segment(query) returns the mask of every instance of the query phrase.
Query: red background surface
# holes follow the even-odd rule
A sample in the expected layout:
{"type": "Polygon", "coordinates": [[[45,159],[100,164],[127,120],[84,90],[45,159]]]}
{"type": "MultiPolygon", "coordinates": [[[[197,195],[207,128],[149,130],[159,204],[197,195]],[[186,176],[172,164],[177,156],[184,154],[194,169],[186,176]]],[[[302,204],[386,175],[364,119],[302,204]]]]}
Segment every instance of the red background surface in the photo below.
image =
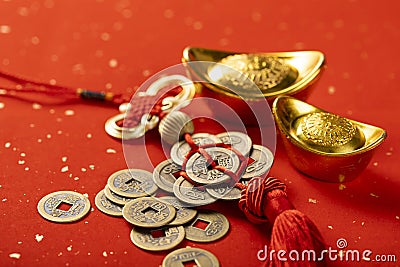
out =
{"type": "MultiPolygon", "coordinates": [[[[370,249],[376,254],[395,254],[400,261],[400,204],[399,188],[400,130],[398,122],[399,40],[400,36],[397,1],[246,1],[239,4],[228,1],[145,1],[137,0],[25,1],[1,0],[0,5],[0,67],[5,70],[44,81],[54,80],[59,84],[131,94],[147,77],[169,66],[180,62],[182,50],[188,45],[226,50],[259,51],[321,50],[325,53],[328,66],[309,102],[322,108],[351,118],[383,127],[387,130],[389,137],[376,153],[371,163],[363,174],[340,190],[339,185],[316,181],[299,174],[289,163],[283,147],[278,143],[275,162],[270,174],[286,181],[290,198],[298,209],[304,212],[317,224],[328,244],[335,248],[337,238],[345,238],[350,249],[370,249]],[[116,60],[118,66],[110,67],[110,60],[116,60]]],[[[41,109],[33,109],[32,102],[0,96],[0,266],[158,266],[167,252],[155,253],[146,252],[135,247],[129,239],[130,226],[122,219],[109,217],[94,209],[87,217],[77,223],[62,225],[49,222],[41,218],[35,208],[41,197],[53,191],[70,190],[87,193],[93,205],[96,193],[104,187],[107,177],[115,171],[126,168],[120,142],[109,137],[103,130],[105,120],[118,112],[116,108],[79,102],[64,104],[42,104],[41,109]],[[20,253],[20,259],[10,258],[10,253],[20,253]],[[74,110],[74,116],[65,115],[65,110],[74,110]],[[37,234],[44,236],[39,243],[35,238],[37,234]],[[69,166],[68,172],[60,172],[63,166],[69,166]],[[117,153],[107,153],[108,148],[114,149],[117,153]]],[[[211,207],[224,213],[231,223],[231,230],[223,240],[209,244],[198,244],[186,241],[180,247],[188,245],[207,249],[216,255],[223,266],[259,266],[256,254],[268,241],[266,226],[251,225],[233,202],[224,202],[211,207]]],[[[158,134],[154,132],[146,140],[153,162],[161,162],[158,134]]],[[[398,262],[394,264],[370,263],[335,263],[330,266],[399,266],[398,262]]],[[[146,155],[137,155],[137,166],[151,171],[151,166],[143,166],[146,155]]]]}

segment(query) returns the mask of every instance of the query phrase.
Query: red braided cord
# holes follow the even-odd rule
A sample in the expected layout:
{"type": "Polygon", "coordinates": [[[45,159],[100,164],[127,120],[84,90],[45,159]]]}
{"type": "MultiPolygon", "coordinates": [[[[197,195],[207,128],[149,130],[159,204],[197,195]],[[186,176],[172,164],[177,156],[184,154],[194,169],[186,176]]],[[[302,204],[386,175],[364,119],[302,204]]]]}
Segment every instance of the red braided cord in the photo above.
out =
{"type": "Polygon", "coordinates": [[[256,177],[251,179],[247,187],[242,190],[241,197],[239,201],[239,207],[245,214],[248,219],[254,223],[260,223],[269,222],[268,218],[264,214],[264,207],[263,205],[266,194],[274,190],[281,190],[286,196],[286,185],[277,179],[272,177],[265,179],[260,177],[256,177]]]}

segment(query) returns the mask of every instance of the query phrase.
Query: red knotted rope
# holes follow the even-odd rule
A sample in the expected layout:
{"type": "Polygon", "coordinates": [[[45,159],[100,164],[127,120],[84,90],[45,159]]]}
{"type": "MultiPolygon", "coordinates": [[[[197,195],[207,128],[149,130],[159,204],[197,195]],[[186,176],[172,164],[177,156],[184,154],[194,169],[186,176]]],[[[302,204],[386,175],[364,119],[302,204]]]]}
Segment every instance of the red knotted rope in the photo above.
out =
{"type": "MultiPolygon", "coordinates": [[[[211,144],[199,145],[195,144],[191,135],[187,133],[184,136],[185,140],[189,145],[191,149],[185,157],[182,167],[183,170],[186,168],[187,161],[192,155],[196,153],[200,153],[206,160],[208,166],[211,166],[211,168],[219,171],[230,176],[232,178],[229,182],[231,186],[235,186],[242,189],[243,184],[239,183],[240,177],[244,171],[247,165],[247,160],[240,152],[229,145],[223,143],[211,144]],[[238,156],[240,163],[238,170],[235,173],[223,166],[217,164],[207,152],[206,149],[211,147],[220,147],[225,148],[232,151],[238,156]]],[[[199,190],[205,190],[204,186],[199,184],[194,181],[187,175],[185,171],[180,171],[180,175],[194,185],[196,185],[199,190]]]]}
{"type": "MultiPolygon", "coordinates": [[[[187,154],[183,164],[183,169],[185,169],[188,158],[195,153],[199,153],[205,158],[207,162],[213,169],[217,169],[227,174],[231,177],[231,183],[242,190],[239,202],[239,207],[250,221],[258,224],[267,222],[272,226],[271,239],[269,247],[269,251],[284,251],[289,252],[294,250],[299,252],[307,250],[311,250],[320,255],[325,248],[325,244],[321,235],[314,223],[305,215],[299,211],[295,210],[293,205],[288,199],[286,192],[286,185],[279,180],[271,177],[266,179],[259,177],[252,178],[247,186],[239,183],[240,176],[247,164],[247,161],[243,155],[229,146],[224,144],[211,144],[198,146],[194,143],[190,134],[185,134],[185,140],[190,145],[191,151],[187,154]],[[214,162],[211,156],[207,153],[205,149],[212,146],[223,147],[229,149],[237,153],[241,161],[241,165],[236,173],[230,171],[214,162]]],[[[324,267],[326,264],[326,260],[316,261],[311,260],[294,262],[281,261],[275,254],[272,258],[268,258],[265,266],[272,267],[324,267]]],[[[181,173],[183,177],[193,184],[196,185],[183,170],[181,173]]],[[[199,189],[205,189],[201,185],[199,189]]]]}

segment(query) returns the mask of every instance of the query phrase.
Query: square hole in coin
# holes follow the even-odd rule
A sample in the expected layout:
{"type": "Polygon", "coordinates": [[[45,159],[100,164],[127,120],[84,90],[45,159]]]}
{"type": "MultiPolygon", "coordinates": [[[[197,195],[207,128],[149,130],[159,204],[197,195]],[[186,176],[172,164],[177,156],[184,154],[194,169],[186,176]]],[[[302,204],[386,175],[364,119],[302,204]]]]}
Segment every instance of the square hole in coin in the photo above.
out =
{"type": "Polygon", "coordinates": [[[56,208],[57,209],[65,211],[69,211],[70,209],[73,205],[62,201],[56,208]]]}
{"type": "Polygon", "coordinates": [[[252,158],[250,157],[249,156],[247,166],[249,166],[254,162],[256,161],[252,158]]]}
{"type": "Polygon", "coordinates": [[[149,206],[150,207],[148,207],[141,211],[143,214],[150,213],[156,213],[159,211],[155,209],[154,208],[149,206]]]}
{"type": "Polygon", "coordinates": [[[204,220],[198,219],[197,219],[192,226],[199,229],[204,230],[207,228],[210,223],[210,222],[204,220]]]}
{"type": "Polygon", "coordinates": [[[182,264],[184,267],[199,267],[199,266],[196,262],[195,260],[191,260],[187,261],[183,261],[182,264]]]}
{"type": "Polygon", "coordinates": [[[141,182],[137,180],[132,177],[126,181],[125,184],[129,184],[134,183],[140,184],[141,182]]]}
{"type": "Polygon", "coordinates": [[[165,235],[165,231],[161,229],[156,229],[158,230],[152,230],[150,233],[153,238],[159,238],[167,236],[165,235]]]}

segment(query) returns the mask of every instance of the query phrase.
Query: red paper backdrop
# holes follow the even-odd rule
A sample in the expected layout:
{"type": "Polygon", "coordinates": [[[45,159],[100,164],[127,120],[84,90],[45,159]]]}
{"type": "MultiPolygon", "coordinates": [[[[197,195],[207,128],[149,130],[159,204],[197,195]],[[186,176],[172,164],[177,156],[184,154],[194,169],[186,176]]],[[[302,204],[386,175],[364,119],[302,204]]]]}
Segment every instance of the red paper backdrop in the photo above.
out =
{"type": "MultiPolygon", "coordinates": [[[[327,110],[358,120],[380,126],[387,130],[389,137],[376,153],[370,165],[360,177],[340,190],[339,185],[316,181],[299,174],[289,163],[283,147],[278,143],[275,162],[270,174],[285,180],[288,185],[289,196],[297,208],[307,214],[317,224],[328,244],[335,248],[337,239],[345,238],[350,249],[370,249],[376,254],[395,254],[400,261],[400,246],[399,147],[398,101],[399,22],[397,1],[293,1],[247,1],[240,3],[229,1],[150,1],[132,0],[106,1],[102,0],[60,1],[51,0],[31,1],[2,0],[0,4],[0,67],[5,70],[37,79],[72,86],[130,94],[149,76],[169,66],[180,62],[182,51],[188,45],[226,50],[249,51],[319,50],[325,52],[328,66],[309,102],[327,110]]],[[[42,104],[40,110],[32,104],[45,98],[27,101],[0,96],[0,227],[0,266],[159,266],[167,252],[157,253],[146,252],[135,247],[129,239],[130,226],[123,219],[108,217],[95,208],[87,217],[77,223],[62,225],[49,222],[41,218],[36,211],[37,200],[51,192],[61,190],[74,190],[88,195],[93,205],[96,193],[101,190],[110,174],[126,167],[120,142],[109,137],[103,130],[105,120],[118,112],[116,108],[79,102],[63,104],[42,104]],[[19,253],[20,259],[9,257],[13,253],[19,253]],[[64,166],[69,166],[68,172],[60,172],[64,166]],[[117,153],[106,153],[111,148],[117,153]]],[[[232,228],[225,238],[215,243],[201,244],[186,241],[179,247],[190,246],[204,248],[214,253],[223,266],[259,266],[256,253],[268,243],[266,226],[253,225],[247,221],[234,203],[224,202],[211,207],[227,215],[232,228]]],[[[148,134],[147,146],[154,162],[162,161],[157,132],[148,134]]],[[[330,266],[398,266],[398,263],[335,263],[330,266]]],[[[146,155],[137,155],[137,166],[151,170],[151,166],[143,166],[146,155]]],[[[199,130],[206,130],[197,124],[199,130]]]]}

